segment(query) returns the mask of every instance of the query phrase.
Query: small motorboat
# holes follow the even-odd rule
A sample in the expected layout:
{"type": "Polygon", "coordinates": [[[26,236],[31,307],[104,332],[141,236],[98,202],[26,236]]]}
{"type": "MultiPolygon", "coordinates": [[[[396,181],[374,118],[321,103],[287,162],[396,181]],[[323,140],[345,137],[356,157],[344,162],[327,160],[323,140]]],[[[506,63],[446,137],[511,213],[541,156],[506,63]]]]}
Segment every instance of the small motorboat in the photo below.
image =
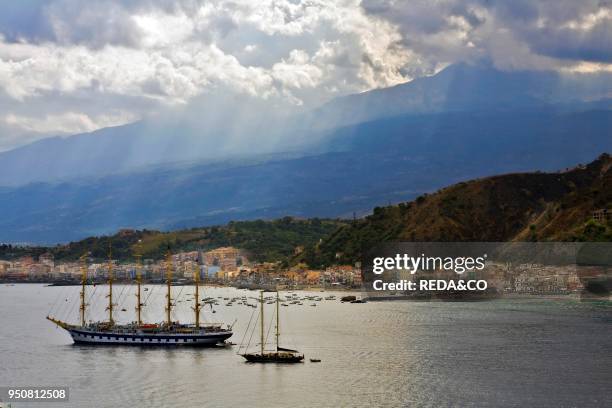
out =
{"type": "Polygon", "coordinates": [[[321,359],[314,358],[310,358],[310,362],[316,363],[321,362],[321,359]]]}

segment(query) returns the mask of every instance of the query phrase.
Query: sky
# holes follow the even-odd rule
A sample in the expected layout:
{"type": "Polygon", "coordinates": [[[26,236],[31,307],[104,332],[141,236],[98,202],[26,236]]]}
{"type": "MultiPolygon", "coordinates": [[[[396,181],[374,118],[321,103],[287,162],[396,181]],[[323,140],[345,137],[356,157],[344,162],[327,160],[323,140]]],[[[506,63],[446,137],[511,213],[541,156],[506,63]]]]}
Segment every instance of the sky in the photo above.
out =
{"type": "Polygon", "coordinates": [[[192,106],[202,100],[211,105],[219,94],[242,95],[272,108],[309,109],[338,96],[391,86],[435,73],[452,63],[485,60],[504,70],[550,70],[576,72],[612,71],[612,2],[607,0],[413,0],[409,1],[391,0],[123,0],[20,0],[0,4],[0,152],[44,137],[74,134],[124,124],[185,107],[197,112],[192,106]]]}

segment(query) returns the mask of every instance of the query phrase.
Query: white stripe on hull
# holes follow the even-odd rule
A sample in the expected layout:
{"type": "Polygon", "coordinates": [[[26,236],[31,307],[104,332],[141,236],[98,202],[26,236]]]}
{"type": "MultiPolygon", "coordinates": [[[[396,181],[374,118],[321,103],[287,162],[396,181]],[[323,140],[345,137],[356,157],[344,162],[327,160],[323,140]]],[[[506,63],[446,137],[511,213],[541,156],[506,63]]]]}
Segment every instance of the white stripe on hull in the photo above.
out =
{"type": "Polygon", "coordinates": [[[182,335],[178,334],[174,335],[125,335],[113,333],[83,333],[70,330],[70,333],[75,343],[104,344],[113,344],[142,346],[155,345],[161,346],[188,345],[194,346],[203,345],[214,345],[221,342],[232,336],[232,332],[220,333],[213,333],[201,335],[182,335]]]}

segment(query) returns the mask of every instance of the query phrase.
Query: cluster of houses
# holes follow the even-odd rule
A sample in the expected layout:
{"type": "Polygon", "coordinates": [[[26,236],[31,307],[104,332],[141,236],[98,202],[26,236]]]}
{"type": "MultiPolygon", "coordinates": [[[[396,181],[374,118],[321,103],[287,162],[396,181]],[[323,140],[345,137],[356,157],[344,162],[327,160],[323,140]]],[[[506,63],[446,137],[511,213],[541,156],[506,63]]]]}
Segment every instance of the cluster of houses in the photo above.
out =
{"type": "MultiPolygon", "coordinates": [[[[361,272],[358,266],[343,265],[331,267],[324,270],[312,270],[301,264],[289,269],[280,267],[280,263],[262,263],[250,262],[244,252],[234,247],[224,247],[208,251],[200,251],[182,252],[172,255],[172,269],[173,279],[177,281],[193,281],[198,272],[201,282],[221,284],[254,285],[283,285],[292,287],[311,286],[328,286],[359,287],[361,283],[361,272]]],[[[108,278],[109,270],[109,261],[101,262],[89,262],[85,264],[78,262],[55,262],[52,254],[44,253],[37,259],[28,256],[9,261],[0,261],[0,280],[14,282],[41,282],[78,281],[82,278],[83,268],[87,269],[88,280],[102,282],[108,278]]],[[[122,263],[110,260],[114,279],[118,281],[127,281],[134,280],[139,272],[145,281],[154,282],[165,280],[168,264],[166,260],[143,259],[141,263],[122,263]]]]}
{"type": "Polygon", "coordinates": [[[358,265],[354,266],[350,265],[341,265],[329,267],[324,270],[316,270],[310,269],[305,265],[298,265],[288,269],[281,269],[278,264],[272,263],[255,264],[252,268],[240,268],[234,272],[227,272],[226,281],[233,282],[237,284],[246,286],[259,285],[263,286],[271,284],[297,288],[310,287],[330,287],[357,288],[361,286],[362,282],[361,270],[358,265]]]}
{"type": "MultiPolygon", "coordinates": [[[[321,270],[310,269],[304,263],[290,268],[282,268],[280,263],[266,262],[261,263],[251,262],[241,250],[231,247],[225,247],[207,251],[181,252],[173,255],[171,272],[175,281],[193,281],[198,272],[201,282],[208,283],[249,287],[259,287],[272,285],[297,288],[318,287],[359,288],[363,282],[360,265],[337,265],[321,270]]],[[[485,277],[489,284],[505,292],[532,293],[565,293],[580,290],[582,285],[574,267],[565,267],[541,266],[534,268],[527,266],[515,266],[511,268],[502,264],[491,264],[487,269],[485,277]]],[[[0,261],[0,281],[11,282],[38,282],[81,281],[83,267],[87,268],[87,276],[89,280],[103,282],[108,278],[109,262],[89,262],[85,265],[78,262],[55,262],[51,253],[44,253],[37,260],[29,256],[10,261],[0,261]]],[[[132,281],[140,273],[145,282],[161,282],[165,280],[168,265],[166,260],[143,259],[141,264],[111,261],[114,279],[118,281],[132,281]]],[[[464,278],[470,279],[476,277],[468,273],[464,278]]]]}

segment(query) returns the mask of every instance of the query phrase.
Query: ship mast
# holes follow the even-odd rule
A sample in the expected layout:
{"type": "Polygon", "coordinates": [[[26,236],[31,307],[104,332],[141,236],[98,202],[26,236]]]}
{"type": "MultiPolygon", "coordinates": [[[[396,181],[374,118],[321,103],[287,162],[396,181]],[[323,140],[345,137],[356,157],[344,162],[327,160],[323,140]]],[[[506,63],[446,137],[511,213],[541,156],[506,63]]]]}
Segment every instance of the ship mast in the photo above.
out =
{"type": "Polygon", "coordinates": [[[277,289],[276,296],[276,350],[278,353],[279,347],[279,334],[280,336],[279,327],[279,294],[277,289]]]}
{"type": "Polygon", "coordinates": [[[263,289],[260,293],[261,314],[260,336],[261,338],[261,354],[263,357],[264,351],[264,295],[263,297],[264,292],[263,289]]]}
{"type": "Polygon", "coordinates": [[[87,253],[80,256],[81,266],[81,286],[82,286],[80,294],[81,305],[80,306],[80,314],[81,326],[85,326],[86,320],[85,322],[86,303],[85,299],[86,295],[87,269],[87,262],[86,264],[87,253]]]}
{"type": "Polygon", "coordinates": [[[141,293],[142,275],[142,269],[141,260],[142,256],[139,252],[135,255],[136,259],[136,272],[137,290],[136,294],[137,300],[136,310],[137,314],[137,321],[138,327],[142,325],[141,313],[142,309],[141,293]]]}
{"type": "Polygon", "coordinates": [[[194,273],[195,295],[194,293],[195,299],[194,309],[195,315],[195,325],[198,330],[200,327],[200,306],[199,293],[200,271],[199,266],[196,261],[194,273]]]}
{"type": "Polygon", "coordinates": [[[171,318],[171,312],[172,304],[171,291],[172,269],[172,255],[169,249],[167,255],[166,271],[167,287],[167,292],[166,296],[167,300],[166,311],[166,322],[169,327],[172,323],[171,318]]]}
{"type": "Polygon", "coordinates": [[[109,301],[107,308],[109,312],[109,322],[112,326],[114,324],[113,315],[113,310],[114,306],[113,301],[113,293],[112,289],[113,279],[112,251],[112,246],[109,240],[109,248],[108,271],[108,279],[109,291],[108,295],[109,301]]]}

